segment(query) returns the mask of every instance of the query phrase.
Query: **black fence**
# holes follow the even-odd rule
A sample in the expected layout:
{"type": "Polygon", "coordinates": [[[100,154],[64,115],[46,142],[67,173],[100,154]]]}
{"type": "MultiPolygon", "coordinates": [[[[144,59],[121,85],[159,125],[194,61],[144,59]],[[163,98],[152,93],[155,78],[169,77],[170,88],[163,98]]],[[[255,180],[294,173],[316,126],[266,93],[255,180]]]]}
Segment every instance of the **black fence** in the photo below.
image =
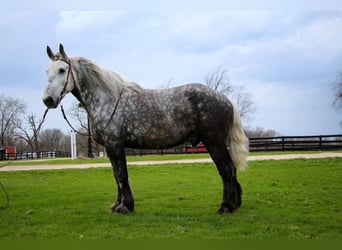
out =
{"type": "MultiPolygon", "coordinates": [[[[338,135],[325,135],[303,136],[285,136],[273,137],[253,138],[249,138],[249,152],[268,151],[307,151],[342,150],[342,134],[338,135]]],[[[126,149],[126,155],[147,155],[156,154],[161,155],[165,154],[192,153],[207,153],[205,146],[202,144],[200,144],[193,148],[191,145],[183,145],[169,149],[152,150],[148,150],[126,149]]]]}
{"type": "Polygon", "coordinates": [[[261,151],[289,151],[314,150],[335,150],[342,149],[342,135],[340,134],[338,135],[327,135],[305,136],[285,136],[275,137],[253,138],[249,138],[249,148],[250,152],[261,151]]]}
{"type": "Polygon", "coordinates": [[[17,160],[36,159],[50,158],[65,157],[70,157],[70,152],[58,151],[49,151],[31,152],[11,153],[5,153],[4,151],[0,151],[0,160],[17,160]]]}
{"type": "MultiPolygon", "coordinates": [[[[342,150],[342,133],[337,135],[327,135],[305,136],[285,136],[273,137],[253,138],[249,138],[249,152],[268,151],[298,151],[305,150],[307,151],[342,150]]],[[[205,153],[207,152],[203,144],[200,144],[195,147],[187,145],[183,145],[168,149],[151,150],[143,150],[126,148],[126,155],[155,155],[189,153],[205,153]]],[[[22,153],[5,153],[4,151],[0,151],[0,160],[14,160],[37,159],[50,158],[65,157],[69,157],[71,156],[69,152],[57,151],[26,152],[22,153]]]]}

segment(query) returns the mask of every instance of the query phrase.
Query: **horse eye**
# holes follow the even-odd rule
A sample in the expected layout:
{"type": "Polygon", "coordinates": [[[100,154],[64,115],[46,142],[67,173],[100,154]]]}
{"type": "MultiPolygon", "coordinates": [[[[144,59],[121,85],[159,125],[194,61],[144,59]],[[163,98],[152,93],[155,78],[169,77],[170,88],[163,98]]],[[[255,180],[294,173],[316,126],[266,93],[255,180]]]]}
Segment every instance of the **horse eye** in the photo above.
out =
{"type": "Polygon", "coordinates": [[[65,73],[65,69],[64,68],[60,68],[59,70],[59,74],[61,74],[65,73]]]}

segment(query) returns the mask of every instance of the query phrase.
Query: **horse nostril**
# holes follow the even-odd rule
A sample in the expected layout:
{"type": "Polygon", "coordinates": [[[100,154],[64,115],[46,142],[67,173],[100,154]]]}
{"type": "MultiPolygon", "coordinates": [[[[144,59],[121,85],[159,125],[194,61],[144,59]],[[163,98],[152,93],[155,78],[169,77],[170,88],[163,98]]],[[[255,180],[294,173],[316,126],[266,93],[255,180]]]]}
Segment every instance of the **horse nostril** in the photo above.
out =
{"type": "Polygon", "coordinates": [[[47,97],[43,100],[44,104],[48,107],[54,107],[55,105],[54,106],[54,101],[52,97],[49,96],[47,97]]]}

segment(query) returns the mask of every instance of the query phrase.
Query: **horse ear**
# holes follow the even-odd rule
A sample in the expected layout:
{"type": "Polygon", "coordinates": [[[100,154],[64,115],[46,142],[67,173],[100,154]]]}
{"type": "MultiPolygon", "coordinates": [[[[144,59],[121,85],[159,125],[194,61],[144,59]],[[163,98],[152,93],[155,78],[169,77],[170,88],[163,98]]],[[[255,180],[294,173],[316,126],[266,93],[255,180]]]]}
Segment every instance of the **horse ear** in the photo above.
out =
{"type": "Polygon", "coordinates": [[[63,59],[68,59],[68,57],[65,52],[64,49],[63,45],[61,43],[59,46],[59,52],[63,59]]]}
{"type": "Polygon", "coordinates": [[[54,54],[48,45],[47,48],[47,53],[49,57],[53,62],[55,58],[55,56],[54,54]]]}

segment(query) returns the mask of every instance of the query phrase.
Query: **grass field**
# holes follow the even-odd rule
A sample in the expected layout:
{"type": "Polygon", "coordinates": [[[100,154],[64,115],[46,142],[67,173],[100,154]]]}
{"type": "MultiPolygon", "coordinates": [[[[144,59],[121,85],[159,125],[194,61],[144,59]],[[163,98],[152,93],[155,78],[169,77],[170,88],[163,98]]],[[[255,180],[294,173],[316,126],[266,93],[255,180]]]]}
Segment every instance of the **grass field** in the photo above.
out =
{"type": "MultiPolygon", "coordinates": [[[[129,166],[130,177],[136,201],[136,211],[130,215],[109,214],[110,207],[116,196],[116,188],[110,168],[74,170],[58,170],[7,172],[0,172],[0,180],[7,189],[10,200],[10,207],[0,212],[0,239],[41,238],[86,239],[90,238],[115,239],[233,239],[342,239],[342,158],[331,158],[327,159],[262,161],[250,162],[248,171],[239,174],[239,179],[244,191],[242,207],[236,214],[218,215],[214,212],[219,207],[222,190],[220,178],[213,164],[180,164],[153,166],[129,166]]],[[[0,207],[5,203],[4,192],[0,190],[0,207]]]]}

